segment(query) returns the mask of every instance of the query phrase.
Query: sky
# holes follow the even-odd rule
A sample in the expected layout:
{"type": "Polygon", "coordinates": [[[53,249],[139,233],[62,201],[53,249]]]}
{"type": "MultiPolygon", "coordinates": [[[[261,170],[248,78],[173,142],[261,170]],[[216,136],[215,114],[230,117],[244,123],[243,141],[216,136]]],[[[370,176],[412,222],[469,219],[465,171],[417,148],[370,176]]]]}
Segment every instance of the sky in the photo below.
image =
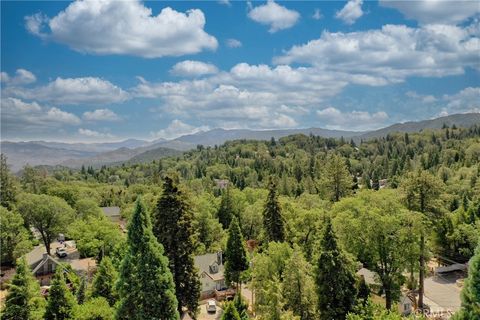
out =
{"type": "Polygon", "coordinates": [[[480,112],[480,2],[428,0],[410,1],[256,1],[76,1],[1,1],[1,139],[15,141],[29,140],[82,141],[116,141],[128,138],[153,139],[168,139],[215,128],[281,129],[316,127],[347,130],[371,130],[399,122],[428,119],[457,113],[480,112]]]}

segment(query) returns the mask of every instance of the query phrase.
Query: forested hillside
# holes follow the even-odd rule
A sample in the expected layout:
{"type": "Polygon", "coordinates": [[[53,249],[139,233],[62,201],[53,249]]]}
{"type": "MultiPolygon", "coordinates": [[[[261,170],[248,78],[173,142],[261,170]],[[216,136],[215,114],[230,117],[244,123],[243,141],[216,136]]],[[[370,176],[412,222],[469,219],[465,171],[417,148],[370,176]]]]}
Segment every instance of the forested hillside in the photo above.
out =
{"type": "MultiPolygon", "coordinates": [[[[108,255],[108,265],[120,280],[109,294],[89,293],[90,304],[97,303],[107,310],[119,309],[117,315],[132,313],[128,305],[150,297],[136,296],[125,287],[131,272],[139,272],[140,281],[163,281],[159,287],[153,285],[149,290],[161,290],[172,302],[166,309],[187,308],[194,317],[198,299],[188,295],[188,284],[196,293],[192,256],[224,250],[226,259],[226,281],[237,289],[243,284],[255,291],[255,314],[262,319],[397,319],[394,311],[390,314],[385,310],[395,307],[402,290],[422,291],[425,266],[432,257],[439,257],[463,263],[471,259],[479,242],[480,226],[480,125],[465,128],[447,127],[417,133],[392,133],[383,138],[362,141],[294,135],[271,141],[236,140],[214,147],[200,146],[179,156],[157,159],[141,164],[126,164],[101,168],[83,167],[79,170],[63,169],[48,172],[40,168],[25,167],[18,176],[10,175],[2,155],[2,225],[9,227],[2,229],[2,263],[14,264],[37,241],[23,225],[38,227],[40,218],[30,208],[43,204],[46,214],[60,210],[62,214],[45,233],[51,235],[62,233],[76,241],[82,256],[100,259],[108,255]],[[120,206],[123,217],[129,222],[128,237],[102,216],[99,207],[120,206]],[[369,293],[355,274],[360,264],[379,275],[380,291],[369,293]],[[151,263],[160,274],[150,275],[139,271],[134,263],[151,263]],[[141,262],[137,252],[149,252],[141,262]],[[368,296],[382,296],[375,304],[368,296]],[[97,295],[110,301],[97,302],[97,295]]],[[[243,302],[236,301],[231,313],[241,312],[243,302]]],[[[244,309],[242,319],[254,317],[244,309]]],[[[463,307],[467,313],[469,299],[465,298],[463,307]]],[[[84,306],[71,306],[72,310],[85,310],[84,306]]],[[[95,292],[95,282],[85,285],[95,292]]]]}

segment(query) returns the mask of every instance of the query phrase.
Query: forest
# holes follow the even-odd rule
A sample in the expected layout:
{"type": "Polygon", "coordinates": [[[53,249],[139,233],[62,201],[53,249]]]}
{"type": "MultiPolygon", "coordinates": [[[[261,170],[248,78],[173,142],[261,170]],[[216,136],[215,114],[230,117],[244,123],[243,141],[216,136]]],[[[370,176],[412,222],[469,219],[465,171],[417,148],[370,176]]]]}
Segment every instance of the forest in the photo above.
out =
{"type": "Polygon", "coordinates": [[[432,261],[468,263],[468,275],[461,290],[461,308],[453,315],[454,319],[480,319],[480,125],[464,128],[445,126],[441,129],[410,133],[397,133],[365,141],[358,141],[299,135],[265,141],[236,140],[214,147],[200,146],[179,156],[156,159],[147,163],[100,167],[84,166],[78,170],[61,167],[25,167],[15,176],[9,171],[5,156],[1,156],[1,266],[15,267],[17,273],[3,286],[7,293],[1,313],[3,319],[179,319],[186,314],[194,319],[199,316],[201,285],[194,257],[223,251],[226,283],[238,293],[232,302],[222,302],[223,319],[297,320],[364,319],[403,319],[396,305],[403,294],[413,295],[414,309],[420,312],[410,318],[421,319],[427,304],[423,299],[425,277],[432,276],[429,266],[432,261]],[[96,259],[97,270],[92,278],[78,276],[66,266],[59,268],[53,277],[48,295],[45,299],[24,257],[36,245],[44,246],[50,254],[50,245],[60,233],[75,242],[81,257],[96,259]],[[106,218],[101,207],[120,207],[124,230],[106,218]],[[363,267],[372,271],[378,286],[368,284],[356,272],[363,267]],[[254,293],[253,303],[239,293],[246,287],[254,293]]]}

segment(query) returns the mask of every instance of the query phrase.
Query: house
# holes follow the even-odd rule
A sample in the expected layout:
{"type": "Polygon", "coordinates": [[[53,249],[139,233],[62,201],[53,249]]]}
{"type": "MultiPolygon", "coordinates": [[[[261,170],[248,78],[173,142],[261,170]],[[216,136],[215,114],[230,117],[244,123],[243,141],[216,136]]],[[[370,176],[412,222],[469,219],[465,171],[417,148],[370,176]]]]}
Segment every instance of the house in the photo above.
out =
{"type": "Polygon", "coordinates": [[[402,293],[398,302],[398,309],[399,313],[403,316],[407,316],[411,314],[413,310],[413,303],[409,296],[406,294],[402,293]]]}
{"type": "Polygon", "coordinates": [[[113,206],[111,207],[101,207],[101,208],[105,215],[110,221],[115,223],[119,223],[121,219],[120,208],[121,207],[113,206]]]}
{"type": "Polygon", "coordinates": [[[229,180],[225,179],[214,179],[214,181],[216,184],[217,188],[221,189],[225,189],[227,188],[229,184],[229,180]]]}
{"type": "Polygon", "coordinates": [[[199,277],[201,284],[201,298],[213,297],[217,295],[217,292],[224,291],[228,288],[225,283],[224,272],[224,268],[222,252],[218,252],[216,253],[207,254],[195,257],[195,265],[199,272],[199,277]]]}

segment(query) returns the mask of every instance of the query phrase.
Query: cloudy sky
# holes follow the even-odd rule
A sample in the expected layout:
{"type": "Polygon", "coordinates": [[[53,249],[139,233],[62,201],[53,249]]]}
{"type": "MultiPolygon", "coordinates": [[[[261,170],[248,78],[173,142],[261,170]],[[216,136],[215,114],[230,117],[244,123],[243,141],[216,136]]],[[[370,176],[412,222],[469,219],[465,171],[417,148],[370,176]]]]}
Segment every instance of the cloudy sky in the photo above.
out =
{"type": "Polygon", "coordinates": [[[168,138],[218,127],[258,129],[320,127],[332,129],[365,130],[378,128],[400,121],[426,119],[449,114],[480,111],[480,6],[478,1],[364,1],[360,0],[321,2],[245,2],[224,0],[204,2],[78,1],[1,2],[1,140],[22,140],[103,141],[130,138],[168,138]]]}

